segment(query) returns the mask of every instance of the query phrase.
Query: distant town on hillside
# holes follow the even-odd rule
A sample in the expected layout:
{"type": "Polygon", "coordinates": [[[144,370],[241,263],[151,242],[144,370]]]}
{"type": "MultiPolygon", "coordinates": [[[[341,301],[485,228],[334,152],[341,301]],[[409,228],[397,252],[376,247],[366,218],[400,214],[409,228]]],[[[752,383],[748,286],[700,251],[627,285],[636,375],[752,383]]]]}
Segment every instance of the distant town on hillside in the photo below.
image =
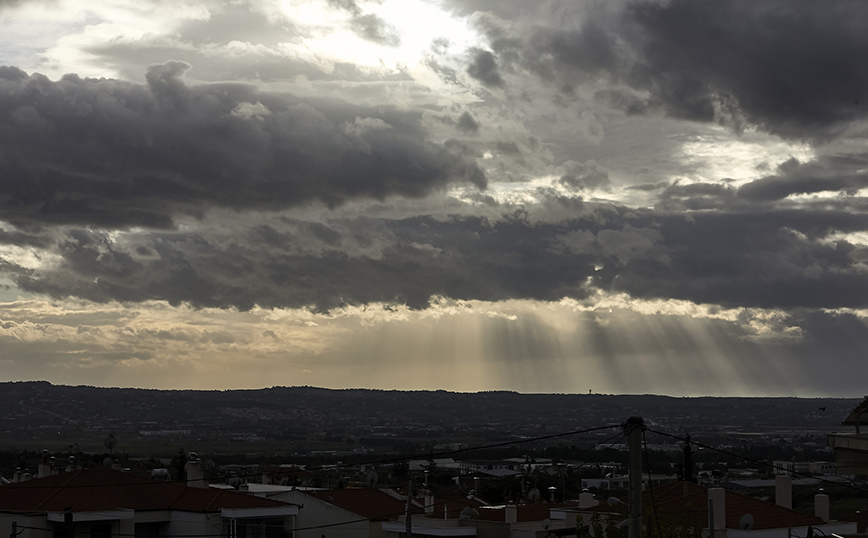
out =
{"type": "MultiPolygon", "coordinates": [[[[154,390],[53,385],[47,382],[0,382],[0,404],[5,411],[0,417],[0,448],[102,453],[108,434],[116,440],[115,452],[137,456],[170,456],[180,449],[277,458],[315,454],[354,455],[437,452],[578,431],[622,423],[630,416],[640,416],[652,429],[677,435],[687,434],[711,444],[748,447],[785,446],[782,440],[800,438],[799,448],[827,450],[825,435],[842,429],[841,421],[860,400],[841,398],[683,398],[649,395],[563,394],[523,394],[512,392],[457,393],[444,391],[333,390],[313,387],[278,387],[256,390],[201,391],[189,390],[154,390]]],[[[607,432],[596,431],[544,440],[519,449],[588,445],[605,437],[607,432]]]]}

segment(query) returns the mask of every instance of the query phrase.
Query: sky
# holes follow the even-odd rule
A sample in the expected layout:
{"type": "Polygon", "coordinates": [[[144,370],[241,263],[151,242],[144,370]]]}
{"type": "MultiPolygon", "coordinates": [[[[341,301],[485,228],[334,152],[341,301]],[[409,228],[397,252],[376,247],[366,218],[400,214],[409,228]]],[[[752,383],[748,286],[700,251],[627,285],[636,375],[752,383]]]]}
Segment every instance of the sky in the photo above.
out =
{"type": "Polygon", "coordinates": [[[868,338],[868,3],[859,1],[779,0],[140,0],[0,0],[0,381],[43,380],[61,384],[178,389],[224,389],[306,385],[332,388],[745,396],[857,397],[868,393],[865,377],[868,338]]]}

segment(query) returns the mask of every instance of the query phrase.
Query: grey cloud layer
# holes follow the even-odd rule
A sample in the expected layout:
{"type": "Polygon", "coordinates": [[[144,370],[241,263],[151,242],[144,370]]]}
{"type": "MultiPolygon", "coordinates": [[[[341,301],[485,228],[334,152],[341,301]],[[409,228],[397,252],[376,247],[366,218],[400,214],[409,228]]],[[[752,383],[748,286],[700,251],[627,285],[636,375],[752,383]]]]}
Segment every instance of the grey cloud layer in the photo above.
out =
{"type": "MultiPolygon", "coordinates": [[[[380,301],[424,308],[432,296],[480,300],[584,298],[597,287],[645,298],[677,298],[724,305],[793,308],[865,307],[868,302],[864,249],[835,235],[868,230],[865,199],[854,196],[867,185],[865,155],[825,155],[805,164],[792,160],[738,188],[726,183],[681,182],[650,175],[633,188],[659,198],[653,211],[593,205],[576,196],[557,198],[556,189],[591,196],[617,192],[619,180],[593,146],[608,135],[592,113],[587,118],[597,134],[577,149],[551,157],[558,142],[529,136],[521,109],[510,126],[511,85],[529,71],[572,104],[590,87],[598,98],[635,115],[663,110],[670,117],[755,125],[785,137],[826,140],[865,114],[868,7],[859,1],[828,4],[795,0],[677,0],[612,4],[603,9],[555,1],[549,13],[526,19],[505,3],[497,12],[513,21],[478,12],[474,19],[487,33],[490,47],[460,51],[464,69],[429,62],[451,85],[476,80],[481,101],[465,106],[432,106],[427,111],[450,136],[465,136],[465,142],[426,132],[423,112],[394,107],[363,107],[340,101],[265,93],[241,84],[185,84],[186,63],[176,60],[151,66],[143,84],[68,76],[56,82],[12,68],[0,68],[0,218],[19,227],[0,236],[7,245],[31,246],[60,256],[57,264],[36,271],[7,258],[4,267],[24,290],[104,301],[164,300],[210,307],[334,307],[380,301]],[[457,182],[483,187],[487,181],[475,160],[487,151],[492,157],[479,161],[516,185],[554,169],[550,199],[517,211],[479,193],[467,194],[478,206],[454,201],[457,216],[375,217],[332,211],[326,221],[294,215],[277,224],[253,227],[242,220],[236,232],[168,231],[183,215],[206,218],[301,208],[316,202],[333,208],[355,199],[421,198],[457,182]],[[795,203],[792,195],[841,194],[836,198],[795,203]],[[112,229],[145,226],[119,243],[112,229]]],[[[233,4],[207,20],[182,24],[180,40],[201,56],[213,38],[248,40],[271,46],[298,36],[298,28],[279,28],[248,6],[233,4]]],[[[225,73],[260,79],[307,75],[319,69],[295,58],[267,58],[258,64],[244,56],[225,73]]],[[[331,1],[355,17],[355,31],[381,44],[398,44],[384,20],[365,15],[353,0],[331,1]]],[[[148,43],[106,44],[96,55],[123,63],[135,55],[165,61],[166,50],[148,43]]],[[[354,66],[337,66],[328,76],[365,85],[354,66]]],[[[579,122],[555,106],[536,123],[579,122]]],[[[220,78],[219,63],[233,61],[214,56],[208,76],[220,78]]],[[[519,99],[532,107],[535,94],[519,99]]],[[[473,0],[473,8],[495,3],[473,0]]]]}
{"type": "Polygon", "coordinates": [[[512,299],[559,300],[564,297],[583,298],[597,288],[644,298],[675,298],[734,307],[797,308],[867,307],[868,279],[865,269],[868,253],[844,240],[828,241],[830,233],[868,230],[868,216],[841,210],[820,214],[807,210],[743,211],[682,215],[589,206],[578,208],[582,216],[546,222],[520,211],[493,219],[476,217],[382,219],[362,218],[315,222],[283,220],[273,224],[256,226],[233,236],[204,233],[144,233],[118,243],[106,234],[72,229],[56,246],[62,261],[50,270],[17,272],[20,288],[59,297],[76,296],[98,301],[138,301],[158,299],[204,307],[314,307],[320,309],[374,302],[398,303],[424,309],[432,296],[493,301],[512,299]]]}
{"type": "Polygon", "coordinates": [[[225,84],[186,86],[180,77],[190,66],[176,61],[150,67],[146,86],[111,80],[82,79],[71,74],[56,82],[9,67],[0,67],[0,214],[4,220],[22,224],[31,222],[78,223],[106,226],[168,226],[177,212],[195,214],[212,205],[234,208],[286,208],[313,201],[334,205],[358,197],[381,198],[391,195],[421,197],[452,182],[470,182],[484,188],[485,178],[462,143],[437,144],[428,141],[417,114],[387,107],[363,108],[337,101],[296,99],[290,96],[259,93],[249,86],[225,84]]]}
{"type": "Polygon", "coordinates": [[[738,128],[747,122],[784,137],[822,141],[840,133],[851,121],[868,116],[868,67],[863,60],[868,54],[868,4],[856,1],[829,2],[777,0],[754,2],[747,0],[675,0],[668,2],[640,1],[608,9],[586,10],[584,6],[563,6],[551,10],[559,17],[547,23],[506,22],[490,15],[478,15],[477,22],[486,31],[496,57],[486,60],[488,80],[495,74],[495,62],[528,70],[549,81],[562,84],[565,89],[576,83],[597,83],[601,76],[607,77],[610,87],[598,91],[599,98],[632,114],[661,110],[672,117],[700,121],[723,121],[738,128]]]}

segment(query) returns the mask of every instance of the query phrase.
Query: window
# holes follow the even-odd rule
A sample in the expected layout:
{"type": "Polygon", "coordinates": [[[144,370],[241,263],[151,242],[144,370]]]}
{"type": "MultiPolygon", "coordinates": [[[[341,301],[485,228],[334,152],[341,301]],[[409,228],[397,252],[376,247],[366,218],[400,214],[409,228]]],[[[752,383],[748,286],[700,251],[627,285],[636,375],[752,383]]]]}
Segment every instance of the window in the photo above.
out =
{"type": "Polygon", "coordinates": [[[112,527],[111,523],[92,523],[91,526],[90,538],[111,538],[111,531],[112,527]]]}
{"type": "Polygon", "coordinates": [[[230,519],[224,520],[224,527],[227,538],[282,538],[287,531],[284,518],[251,518],[247,519],[230,519]]]}

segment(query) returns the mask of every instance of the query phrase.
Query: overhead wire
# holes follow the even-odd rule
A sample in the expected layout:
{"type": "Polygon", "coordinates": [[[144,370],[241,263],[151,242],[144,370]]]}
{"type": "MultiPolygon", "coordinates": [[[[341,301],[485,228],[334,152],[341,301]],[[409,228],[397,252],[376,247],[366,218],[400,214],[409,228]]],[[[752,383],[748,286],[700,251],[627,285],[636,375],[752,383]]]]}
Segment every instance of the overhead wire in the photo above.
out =
{"type": "MultiPolygon", "coordinates": [[[[600,442],[587,449],[588,452],[595,451],[598,447],[608,443],[610,446],[616,443],[624,437],[624,433],[620,432],[600,442]]],[[[456,502],[458,498],[444,499],[429,505],[425,505],[421,506],[422,509],[430,507],[437,507],[449,502],[456,502]]],[[[341,525],[341,523],[335,523],[337,524],[319,525],[294,529],[297,530],[315,530],[323,528],[327,528],[341,525]]],[[[549,438],[582,433],[588,433],[587,429],[579,432],[559,434],[552,436],[544,436],[549,438]]],[[[605,427],[594,428],[590,430],[596,430],[614,428],[620,428],[622,425],[610,425],[605,427]]],[[[517,476],[512,478],[512,481],[524,480],[524,476],[517,476]]],[[[388,516],[382,517],[396,517],[404,514],[403,513],[394,513],[388,516]]],[[[370,521],[367,519],[352,521],[345,524],[356,523],[360,521],[370,521]]],[[[499,487],[503,487],[504,483],[502,482],[490,488],[499,487]]],[[[583,462],[580,468],[592,462],[583,462]]],[[[552,467],[552,465],[547,466],[542,466],[542,468],[552,467]]]]}
{"type": "MultiPolygon", "coordinates": [[[[490,444],[433,453],[415,454],[356,463],[328,466],[330,470],[363,466],[392,464],[420,459],[430,459],[475,451],[498,448],[583,434],[624,426],[617,424],[557,433],[490,444]]],[[[733,457],[763,465],[769,465],[767,462],[699,442],[689,436],[685,438],[675,434],[643,426],[643,445],[649,481],[652,484],[650,464],[648,464],[649,450],[647,444],[646,431],[733,457]]],[[[322,529],[370,522],[369,518],[319,525],[293,529],[298,531],[322,529]]],[[[843,483],[812,477],[822,482],[837,486],[843,486],[868,495],[868,490],[847,483],[843,483]]],[[[622,432],[594,445],[588,450],[594,450],[611,440],[610,446],[614,445],[626,435],[622,432]]],[[[222,534],[176,535],[168,538],[214,538],[226,536],[222,534]]],[[[650,493],[658,531],[660,535],[659,520],[654,499],[652,485],[650,493]]],[[[44,486],[27,484],[16,486],[16,488],[55,488],[61,486],[44,486]]],[[[118,485],[120,486],[153,485],[153,480],[118,485]]],[[[95,484],[62,486],[84,488],[102,486],[95,484]]],[[[433,506],[438,506],[458,499],[447,499],[436,502],[433,506]]],[[[397,517],[404,512],[382,516],[385,517],[397,517]]],[[[516,476],[511,480],[524,480],[525,476],[516,476]]],[[[21,510],[21,514],[31,514],[35,512],[21,510]]],[[[136,536],[115,533],[112,536],[136,536]]],[[[171,481],[167,483],[186,483],[186,481],[171,481]]],[[[797,475],[811,476],[804,473],[793,472],[797,475]]],[[[36,530],[55,530],[26,527],[36,530]]],[[[252,473],[248,476],[258,476],[260,473],[252,473]]],[[[503,487],[503,483],[499,483],[496,487],[503,487]]],[[[774,469],[784,469],[773,465],[774,469]]],[[[583,462],[582,467],[590,462],[583,462]]],[[[3,512],[10,513],[9,509],[3,512]]]]}
{"type": "MultiPolygon", "coordinates": [[[[334,470],[364,466],[384,465],[405,462],[420,459],[431,459],[481,450],[486,450],[528,443],[548,440],[583,434],[620,427],[620,424],[608,424],[608,425],[525,438],[479,446],[467,447],[446,451],[437,452],[419,453],[363,462],[329,465],[325,470],[334,470]]],[[[141,485],[153,485],[153,480],[124,484],[124,486],[141,485]]],[[[169,481],[159,481],[162,483],[187,485],[187,480],[173,480],[169,481]]],[[[96,487],[102,487],[101,485],[81,484],[65,486],[81,488],[96,487]]],[[[243,478],[260,476],[259,471],[247,474],[237,475],[236,478],[243,478]]],[[[43,486],[37,485],[29,486],[15,486],[19,488],[54,488],[59,486],[43,486]]]]}
{"type": "Polygon", "coordinates": [[[645,463],[647,471],[649,492],[654,516],[654,520],[657,531],[658,537],[662,537],[663,535],[661,531],[658,512],[654,492],[654,488],[651,469],[648,446],[647,445],[646,429],[643,423],[642,430],[642,439],[645,463]]]}
{"type": "MultiPolygon", "coordinates": [[[[430,459],[436,456],[446,455],[526,443],[588,433],[615,428],[622,426],[613,424],[604,426],[534,437],[475,447],[470,447],[426,455],[430,459]]],[[[337,527],[343,527],[360,523],[370,523],[371,518],[361,518],[356,520],[294,528],[293,531],[299,531],[314,530],[337,527]]],[[[344,465],[340,467],[355,467],[361,465],[376,465],[385,462],[397,462],[413,460],[422,457],[415,455],[372,462],[344,465]]],[[[588,452],[596,451],[598,447],[608,443],[610,447],[624,438],[622,431],[588,448],[588,452]]],[[[168,535],[164,538],[225,538],[225,533],[218,534],[200,534],[168,535]]],[[[459,498],[442,499],[430,505],[416,506],[421,509],[440,506],[450,502],[455,502],[459,498]]],[[[56,528],[42,528],[20,525],[19,528],[23,528],[53,532],[56,528]]],[[[142,482],[138,483],[122,484],[117,487],[141,485],[153,485],[154,481],[142,482]]],[[[135,537],[135,534],[112,532],[112,537],[135,537]]],[[[61,487],[102,487],[96,483],[86,485],[70,485],[61,487]]],[[[384,514],[381,518],[393,518],[401,515],[405,512],[384,514]]],[[[39,512],[21,510],[20,514],[39,514],[39,512]]],[[[37,486],[41,488],[49,488],[53,489],[62,486],[37,486]]],[[[580,468],[594,461],[584,461],[580,468]]],[[[16,489],[32,487],[28,486],[16,486],[16,489]]],[[[525,479],[522,475],[512,480],[525,479]]],[[[492,487],[503,487],[501,483],[492,487]]]]}
{"type": "Polygon", "coordinates": [[[829,480],[828,479],[778,466],[762,460],[739,454],[734,452],[695,441],[693,437],[682,437],[671,433],[649,428],[645,428],[650,432],[667,437],[676,439],[682,442],[713,451],[763,466],[768,466],[775,470],[785,471],[794,475],[799,476],[807,477],[832,486],[844,487],[868,495],[868,489],[854,485],[850,482],[841,482],[829,480]]]}

